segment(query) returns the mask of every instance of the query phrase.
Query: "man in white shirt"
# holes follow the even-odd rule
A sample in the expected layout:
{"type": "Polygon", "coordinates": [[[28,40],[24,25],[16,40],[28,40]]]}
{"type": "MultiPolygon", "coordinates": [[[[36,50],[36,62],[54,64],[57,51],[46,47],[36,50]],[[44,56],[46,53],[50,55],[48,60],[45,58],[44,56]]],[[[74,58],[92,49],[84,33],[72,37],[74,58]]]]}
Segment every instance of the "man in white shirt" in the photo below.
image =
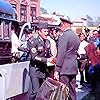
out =
{"type": "Polygon", "coordinates": [[[83,71],[84,71],[87,60],[86,57],[86,52],[84,48],[89,44],[86,40],[85,42],[85,35],[82,33],[79,34],[80,42],[81,40],[77,53],[78,51],[79,58],[78,62],[79,60],[78,68],[79,66],[80,78],[80,85],[84,85],[85,81],[84,83],[84,76],[83,71]]]}
{"type": "Polygon", "coordinates": [[[20,46],[18,38],[15,32],[15,27],[13,25],[11,28],[11,36],[12,48],[11,53],[12,51],[13,57],[13,62],[16,62],[15,58],[16,60],[19,55],[18,50],[19,45],[20,46]]]}

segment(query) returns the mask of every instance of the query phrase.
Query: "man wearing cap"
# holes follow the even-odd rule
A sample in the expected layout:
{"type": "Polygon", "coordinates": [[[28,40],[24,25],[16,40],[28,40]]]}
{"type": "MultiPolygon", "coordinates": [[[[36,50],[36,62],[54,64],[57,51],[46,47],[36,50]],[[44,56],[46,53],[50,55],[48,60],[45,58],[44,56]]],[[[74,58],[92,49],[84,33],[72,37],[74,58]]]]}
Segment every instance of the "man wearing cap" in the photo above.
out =
{"type": "Polygon", "coordinates": [[[77,35],[72,31],[71,26],[72,22],[70,21],[69,16],[67,19],[63,18],[60,18],[61,21],[60,26],[62,33],[61,32],[59,37],[58,44],[58,52],[56,62],[56,64],[54,76],[55,79],[59,80],[67,85],[69,88],[70,89],[69,100],[76,100],[76,93],[75,89],[76,83],[76,75],[78,71],[77,56],[77,54],[76,53],[80,43],[80,41],[77,35]]]}
{"type": "Polygon", "coordinates": [[[48,32],[48,27],[46,23],[39,23],[39,25],[38,36],[33,38],[29,39],[28,44],[29,44],[29,48],[31,56],[30,65],[30,72],[29,70],[30,74],[30,77],[32,85],[32,89],[33,97],[35,98],[36,95],[44,79],[48,76],[49,76],[49,71],[47,67],[47,62],[52,62],[53,58],[50,52],[50,42],[47,38],[48,32]]]}

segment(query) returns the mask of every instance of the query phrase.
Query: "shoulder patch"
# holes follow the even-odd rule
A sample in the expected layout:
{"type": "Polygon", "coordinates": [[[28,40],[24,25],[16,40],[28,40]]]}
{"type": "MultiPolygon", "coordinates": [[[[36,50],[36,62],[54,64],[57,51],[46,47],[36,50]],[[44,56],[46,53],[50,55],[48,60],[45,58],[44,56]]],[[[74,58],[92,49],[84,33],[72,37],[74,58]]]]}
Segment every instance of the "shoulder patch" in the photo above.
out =
{"type": "Polygon", "coordinates": [[[36,48],[33,48],[31,49],[32,53],[36,53],[36,48]]]}

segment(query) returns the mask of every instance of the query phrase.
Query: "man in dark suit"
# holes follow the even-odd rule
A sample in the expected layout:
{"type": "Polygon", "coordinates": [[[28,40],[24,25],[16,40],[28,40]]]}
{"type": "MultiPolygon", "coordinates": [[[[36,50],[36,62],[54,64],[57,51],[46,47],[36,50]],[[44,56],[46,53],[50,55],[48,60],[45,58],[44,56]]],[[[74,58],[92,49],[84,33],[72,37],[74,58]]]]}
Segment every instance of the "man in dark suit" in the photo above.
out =
{"type": "Polygon", "coordinates": [[[65,18],[60,18],[61,21],[60,26],[60,27],[62,31],[62,33],[60,33],[58,44],[58,52],[56,62],[56,64],[54,76],[55,79],[59,80],[64,83],[69,87],[70,91],[70,95],[69,100],[76,100],[76,93],[75,89],[76,83],[76,75],[78,71],[77,55],[76,53],[80,43],[80,41],[77,35],[72,31],[71,26],[72,22],[68,19],[70,18],[64,19],[65,18]]]}

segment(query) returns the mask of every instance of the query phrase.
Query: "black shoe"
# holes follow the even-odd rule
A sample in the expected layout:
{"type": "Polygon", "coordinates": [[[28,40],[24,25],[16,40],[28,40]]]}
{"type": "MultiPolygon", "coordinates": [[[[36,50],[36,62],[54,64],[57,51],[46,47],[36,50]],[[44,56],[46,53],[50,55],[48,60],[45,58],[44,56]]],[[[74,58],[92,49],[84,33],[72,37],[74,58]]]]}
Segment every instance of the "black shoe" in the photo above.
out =
{"type": "Polygon", "coordinates": [[[80,85],[84,86],[84,82],[80,82],[80,85]]]}
{"type": "Polygon", "coordinates": [[[89,82],[85,82],[84,80],[84,84],[91,84],[89,82]]]}

